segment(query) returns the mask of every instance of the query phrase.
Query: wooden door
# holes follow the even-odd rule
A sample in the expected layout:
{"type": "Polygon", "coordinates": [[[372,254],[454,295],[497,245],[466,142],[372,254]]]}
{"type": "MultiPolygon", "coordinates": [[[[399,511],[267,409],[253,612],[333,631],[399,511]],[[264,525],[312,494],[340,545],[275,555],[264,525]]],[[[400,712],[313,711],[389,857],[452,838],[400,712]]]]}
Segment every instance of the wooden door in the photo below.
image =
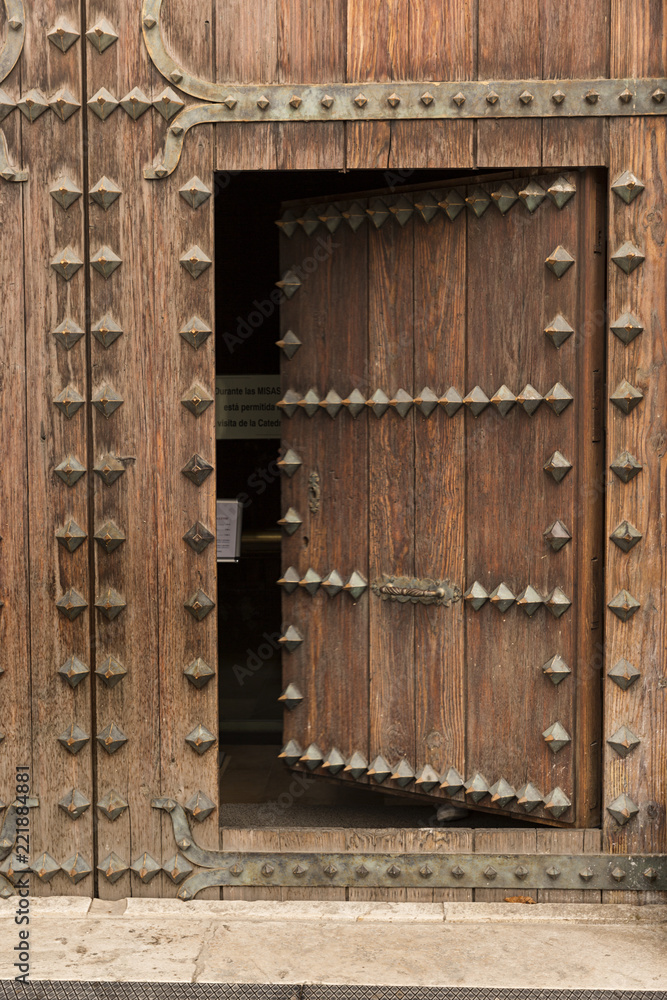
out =
{"type": "Polygon", "coordinates": [[[283,529],[285,759],[289,765],[380,789],[445,798],[538,821],[592,826],[599,821],[599,728],[602,652],[604,304],[604,189],[594,171],[569,171],[562,174],[502,177],[497,180],[286,205],[281,218],[283,393],[283,529]]]}

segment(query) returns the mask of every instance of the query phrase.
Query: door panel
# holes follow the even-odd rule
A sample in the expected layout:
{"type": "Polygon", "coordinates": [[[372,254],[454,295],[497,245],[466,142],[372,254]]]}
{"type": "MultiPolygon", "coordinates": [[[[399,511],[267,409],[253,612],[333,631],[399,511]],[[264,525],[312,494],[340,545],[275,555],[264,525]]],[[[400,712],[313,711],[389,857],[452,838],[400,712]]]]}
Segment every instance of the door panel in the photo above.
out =
{"type": "Polygon", "coordinates": [[[281,270],[301,282],[282,308],[283,337],[290,330],[303,344],[284,364],[284,452],[295,451],[302,463],[285,471],[283,505],[298,510],[303,522],[284,545],[284,623],[297,629],[304,641],[284,654],[284,684],[295,684],[304,698],[285,715],[287,763],[392,790],[426,793],[548,822],[590,824],[595,820],[599,698],[594,656],[601,628],[595,575],[602,566],[601,492],[594,487],[602,467],[602,432],[591,416],[601,388],[603,325],[589,322],[603,306],[598,182],[592,171],[529,179],[544,195],[527,210],[528,178],[390,197],[374,195],[322,208],[311,202],[285,208],[302,223],[283,227],[281,270]],[[352,599],[344,591],[331,597],[326,577],[334,569],[347,581],[356,570],[369,584],[352,599]],[[418,597],[444,580],[452,584],[456,597],[449,608],[418,597]],[[571,466],[561,478],[544,469],[557,451],[571,466]],[[545,262],[559,246],[568,265],[558,277],[545,262]],[[327,415],[324,399],[333,388],[347,404],[327,415]],[[318,513],[307,510],[313,472],[318,474],[318,513]],[[545,532],[559,520],[567,531],[560,548],[545,532]],[[343,215],[334,233],[308,224],[319,217],[335,228],[338,209],[343,215]],[[451,386],[467,401],[457,409],[444,394],[451,386]],[[505,412],[501,387],[520,399],[505,412]],[[355,388],[367,405],[352,417],[355,388]],[[502,585],[511,591],[506,608],[495,590],[502,585]],[[564,338],[549,328],[570,325],[574,333],[564,338]],[[486,404],[476,408],[473,388],[486,394],[486,404]],[[451,204],[463,195],[469,206],[456,213],[451,204]],[[387,583],[411,593],[380,594],[387,583]],[[489,598],[477,606],[475,582],[489,598]],[[542,401],[531,406],[531,386],[542,401]],[[316,247],[329,249],[318,262],[316,247]],[[556,656],[555,669],[543,669],[556,656]]]}

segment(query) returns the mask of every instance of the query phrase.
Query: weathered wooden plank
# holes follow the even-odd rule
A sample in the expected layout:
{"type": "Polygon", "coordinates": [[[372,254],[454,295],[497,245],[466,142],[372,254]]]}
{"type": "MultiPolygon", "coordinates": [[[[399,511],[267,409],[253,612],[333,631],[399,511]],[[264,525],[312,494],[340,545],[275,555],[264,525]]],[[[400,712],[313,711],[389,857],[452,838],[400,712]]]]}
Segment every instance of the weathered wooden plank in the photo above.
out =
{"type": "MultiPolygon", "coordinates": [[[[90,708],[92,673],[73,689],[57,671],[73,654],[92,670],[89,626],[92,609],[89,567],[90,537],[72,553],[58,543],[55,533],[72,519],[89,535],[87,488],[92,470],[70,490],[53,472],[71,454],[88,468],[86,406],[82,406],[68,419],[54,404],[55,397],[70,386],[84,399],[90,398],[86,372],[86,343],[83,337],[67,352],[51,333],[67,319],[86,329],[85,272],[83,266],[66,282],[49,263],[69,245],[82,261],[85,257],[83,197],[65,211],[49,194],[66,176],[82,191],[82,114],[79,110],[64,123],[50,109],[34,125],[24,118],[21,123],[22,156],[31,176],[24,187],[25,279],[25,332],[28,397],[27,448],[11,473],[20,481],[22,470],[27,467],[29,504],[30,600],[21,613],[30,619],[31,685],[20,694],[19,711],[32,714],[33,789],[41,804],[31,815],[31,854],[35,857],[47,850],[60,864],[79,851],[91,869],[95,866],[92,835],[94,804],[91,758],[95,750],[90,708]],[[74,587],[89,607],[72,622],[59,612],[55,603],[74,587]],[[57,804],[74,787],[93,804],[75,821],[57,804]],[[89,742],[74,756],[56,741],[74,722],[86,733],[89,742]]],[[[45,13],[50,24],[58,12],[79,26],[79,5],[70,0],[57,7],[27,9],[26,43],[20,64],[22,93],[36,87],[48,98],[64,86],[78,96],[81,90],[80,48],[77,44],[64,55],[48,42],[44,28],[45,13]]],[[[61,874],[50,883],[33,887],[36,894],[93,895],[94,876],[88,875],[77,884],[61,874]]],[[[18,340],[23,332],[17,328],[11,335],[18,340]]],[[[21,413],[20,396],[14,402],[21,413]]]]}
{"type": "Polygon", "coordinates": [[[262,0],[249,4],[244,0],[225,0],[225,3],[215,3],[216,44],[215,79],[219,82],[252,83],[258,84],[275,82],[278,63],[278,0],[262,0]]]}
{"type": "MultiPolygon", "coordinates": [[[[196,278],[187,272],[180,259],[193,247],[198,247],[214,262],[214,197],[194,209],[178,191],[198,177],[211,191],[214,187],[212,127],[199,129],[196,142],[186,148],[177,174],[153,186],[154,245],[157,250],[154,269],[155,335],[160,346],[154,369],[155,388],[153,440],[162,444],[155,449],[153,472],[157,487],[158,597],[160,686],[160,784],[164,793],[185,804],[199,793],[218,805],[217,745],[212,746],[201,755],[186,743],[186,736],[201,724],[217,739],[219,727],[217,670],[218,648],[217,613],[215,609],[200,622],[183,605],[201,589],[217,605],[217,561],[213,539],[201,552],[185,541],[184,534],[204,528],[212,537],[216,530],[216,476],[212,473],[199,488],[180,471],[195,454],[215,465],[215,405],[197,417],[180,403],[192,394],[192,386],[202,387],[212,400],[215,395],[215,336],[210,336],[196,349],[180,335],[194,315],[215,331],[215,262],[196,278]],[[200,689],[188,682],[183,670],[199,657],[217,674],[200,689]]],[[[212,15],[212,4],[202,4],[195,26],[187,6],[172,4],[162,20],[169,47],[202,76],[209,77],[213,74],[212,46],[207,27],[212,15]]],[[[218,809],[201,822],[194,822],[197,842],[204,847],[218,848],[218,809]]],[[[163,840],[172,852],[169,816],[163,818],[163,840]]],[[[209,898],[219,897],[219,889],[208,890],[209,898]]]]}
{"type": "MultiPolygon", "coordinates": [[[[321,828],[280,829],[280,840],[282,852],[311,852],[315,853],[344,851],[346,847],[347,833],[344,828],[335,828],[329,829],[321,828]]],[[[281,895],[282,900],[346,900],[347,888],[322,887],[283,887],[281,895]]]]}
{"type": "Polygon", "coordinates": [[[630,0],[610,0],[610,77],[628,77],[657,76],[663,73],[667,60],[667,39],[665,6],[660,0],[641,0],[635,3],[630,0]]]}
{"type": "Polygon", "coordinates": [[[604,166],[608,163],[609,147],[609,128],[608,119],[599,119],[584,118],[567,120],[555,119],[542,119],[542,162],[544,167],[570,168],[574,166],[604,166]]]}
{"type": "MultiPolygon", "coordinates": [[[[221,832],[222,836],[222,844],[221,849],[228,851],[269,852],[281,850],[281,833],[280,829],[223,828],[221,832]]],[[[222,898],[228,900],[243,900],[247,901],[262,900],[282,900],[283,887],[277,886],[263,886],[248,888],[230,886],[222,889],[222,898]]]]}
{"type": "MultiPolygon", "coordinates": [[[[406,830],[400,829],[389,829],[367,830],[361,829],[351,830],[347,829],[346,834],[346,844],[345,849],[350,852],[369,853],[403,853],[405,849],[406,830]]],[[[348,890],[348,901],[406,902],[408,889],[402,887],[392,888],[377,887],[373,888],[358,888],[352,885],[348,890]]]]}
{"type": "MultiPolygon", "coordinates": [[[[536,829],[490,829],[486,830],[476,829],[474,833],[474,847],[475,853],[536,853],[536,829]]],[[[537,901],[538,891],[529,889],[523,885],[518,877],[516,890],[504,888],[495,889],[491,888],[474,889],[474,902],[500,902],[511,896],[526,896],[537,901]]]]}
{"type": "MultiPolygon", "coordinates": [[[[110,418],[93,409],[91,462],[103,469],[108,454],[121,458],[125,472],[110,485],[91,472],[95,533],[112,521],[127,539],[111,554],[95,543],[95,601],[113,588],[128,606],[112,621],[94,608],[95,667],[101,668],[109,656],[118,660],[128,673],[112,688],[96,677],[94,708],[94,734],[115,723],[129,741],[112,755],[96,745],[96,801],[102,801],[112,790],[128,802],[128,808],[113,822],[98,809],[98,864],[113,851],[128,865],[148,852],[159,865],[163,859],[160,814],[151,808],[151,798],[160,794],[160,709],[159,705],[157,480],[154,402],[165,389],[159,384],[155,335],[152,267],[167,250],[154,244],[152,186],[141,178],[141,169],[153,158],[153,111],[146,112],[136,122],[120,107],[104,122],[88,109],[88,175],[91,188],[106,177],[120,188],[121,195],[107,211],[90,201],[90,254],[107,245],[123,262],[108,280],[92,268],[90,279],[90,321],[94,326],[110,315],[124,332],[108,348],[91,336],[92,392],[101,392],[107,385],[124,400],[110,418]]],[[[87,42],[86,101],[92,98],[103,84],[120,100],[136,86],[151,97],[151,66],[138,30],[136,12],[121,4],[109,15],[108,6],[97,0],[87,0],[87,24],[92,27],[103,17],[110,17],[119,39],[101,54],[87,42]]],[[[129,872],[112,884],[100,874],[99,895],[106,899],[131,895],[160,896],[166,891],[166,877],[160,874],[147,885],[129,872]]],[[[156,96],[165,86],[160,80],[156,96]]]]}
{"type": "MultiPolygon", "coordinates": [[[[536,849],[538,853],[551,854],[566,854],[601,853],[601,831],[596,829],[566,830],[553,830],[537,829],[536,834],[536,849]]],[[[541,889],[537,893],[539,903],[549,902],[556,903],[600,903],[602,894],[596,890],[575,890],[541,889]]]]}

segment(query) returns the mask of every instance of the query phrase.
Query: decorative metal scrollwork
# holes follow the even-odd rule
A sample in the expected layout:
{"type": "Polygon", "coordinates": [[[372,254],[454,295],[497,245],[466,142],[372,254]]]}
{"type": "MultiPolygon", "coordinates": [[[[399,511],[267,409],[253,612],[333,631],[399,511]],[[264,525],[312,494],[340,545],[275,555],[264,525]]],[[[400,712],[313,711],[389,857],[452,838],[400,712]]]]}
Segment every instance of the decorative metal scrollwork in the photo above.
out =
{"type": "Polygon", "coordinates": [[[17,63],[23,49],[25,38],[25,12],[23,0],[4,0],[8,29],[6,43],[0,54],[0,83],[6,78],[17,63]]]}
{"type": "Polygon", "coordinates": [[[403,577],[396,577],[383,574],[382,581],[375,581],[372,585],[373,592],[384,600],[390,600],[402,603],[419,603],[427,605],[436,604],[447,608],[462,598],[462,591],[457,585],[447,581],[440,581],[432,579],[422,579],[403,577]]]}

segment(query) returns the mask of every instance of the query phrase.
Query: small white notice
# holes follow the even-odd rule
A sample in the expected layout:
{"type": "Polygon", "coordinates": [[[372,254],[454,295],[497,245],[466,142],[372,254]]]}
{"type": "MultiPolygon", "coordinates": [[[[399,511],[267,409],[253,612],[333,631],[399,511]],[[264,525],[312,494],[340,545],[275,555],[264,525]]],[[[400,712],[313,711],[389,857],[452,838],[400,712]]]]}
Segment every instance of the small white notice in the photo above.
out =
{"type": "Polygon", "coordinates": [[[280,375],[247,375],[245,376],[220,376],[216,378],[216,438],[221,439],[244,439],[281,438],[281,420],[280,411],[275,407],[281,396],[280,375]]]}
{"type": "Polygon", "coordinates": [[[241,544],[242,518],[242,503],[237,500],[218,500],[216,521],[217,535],[217,562],[237,562],[240,556],[241,544]]]}

